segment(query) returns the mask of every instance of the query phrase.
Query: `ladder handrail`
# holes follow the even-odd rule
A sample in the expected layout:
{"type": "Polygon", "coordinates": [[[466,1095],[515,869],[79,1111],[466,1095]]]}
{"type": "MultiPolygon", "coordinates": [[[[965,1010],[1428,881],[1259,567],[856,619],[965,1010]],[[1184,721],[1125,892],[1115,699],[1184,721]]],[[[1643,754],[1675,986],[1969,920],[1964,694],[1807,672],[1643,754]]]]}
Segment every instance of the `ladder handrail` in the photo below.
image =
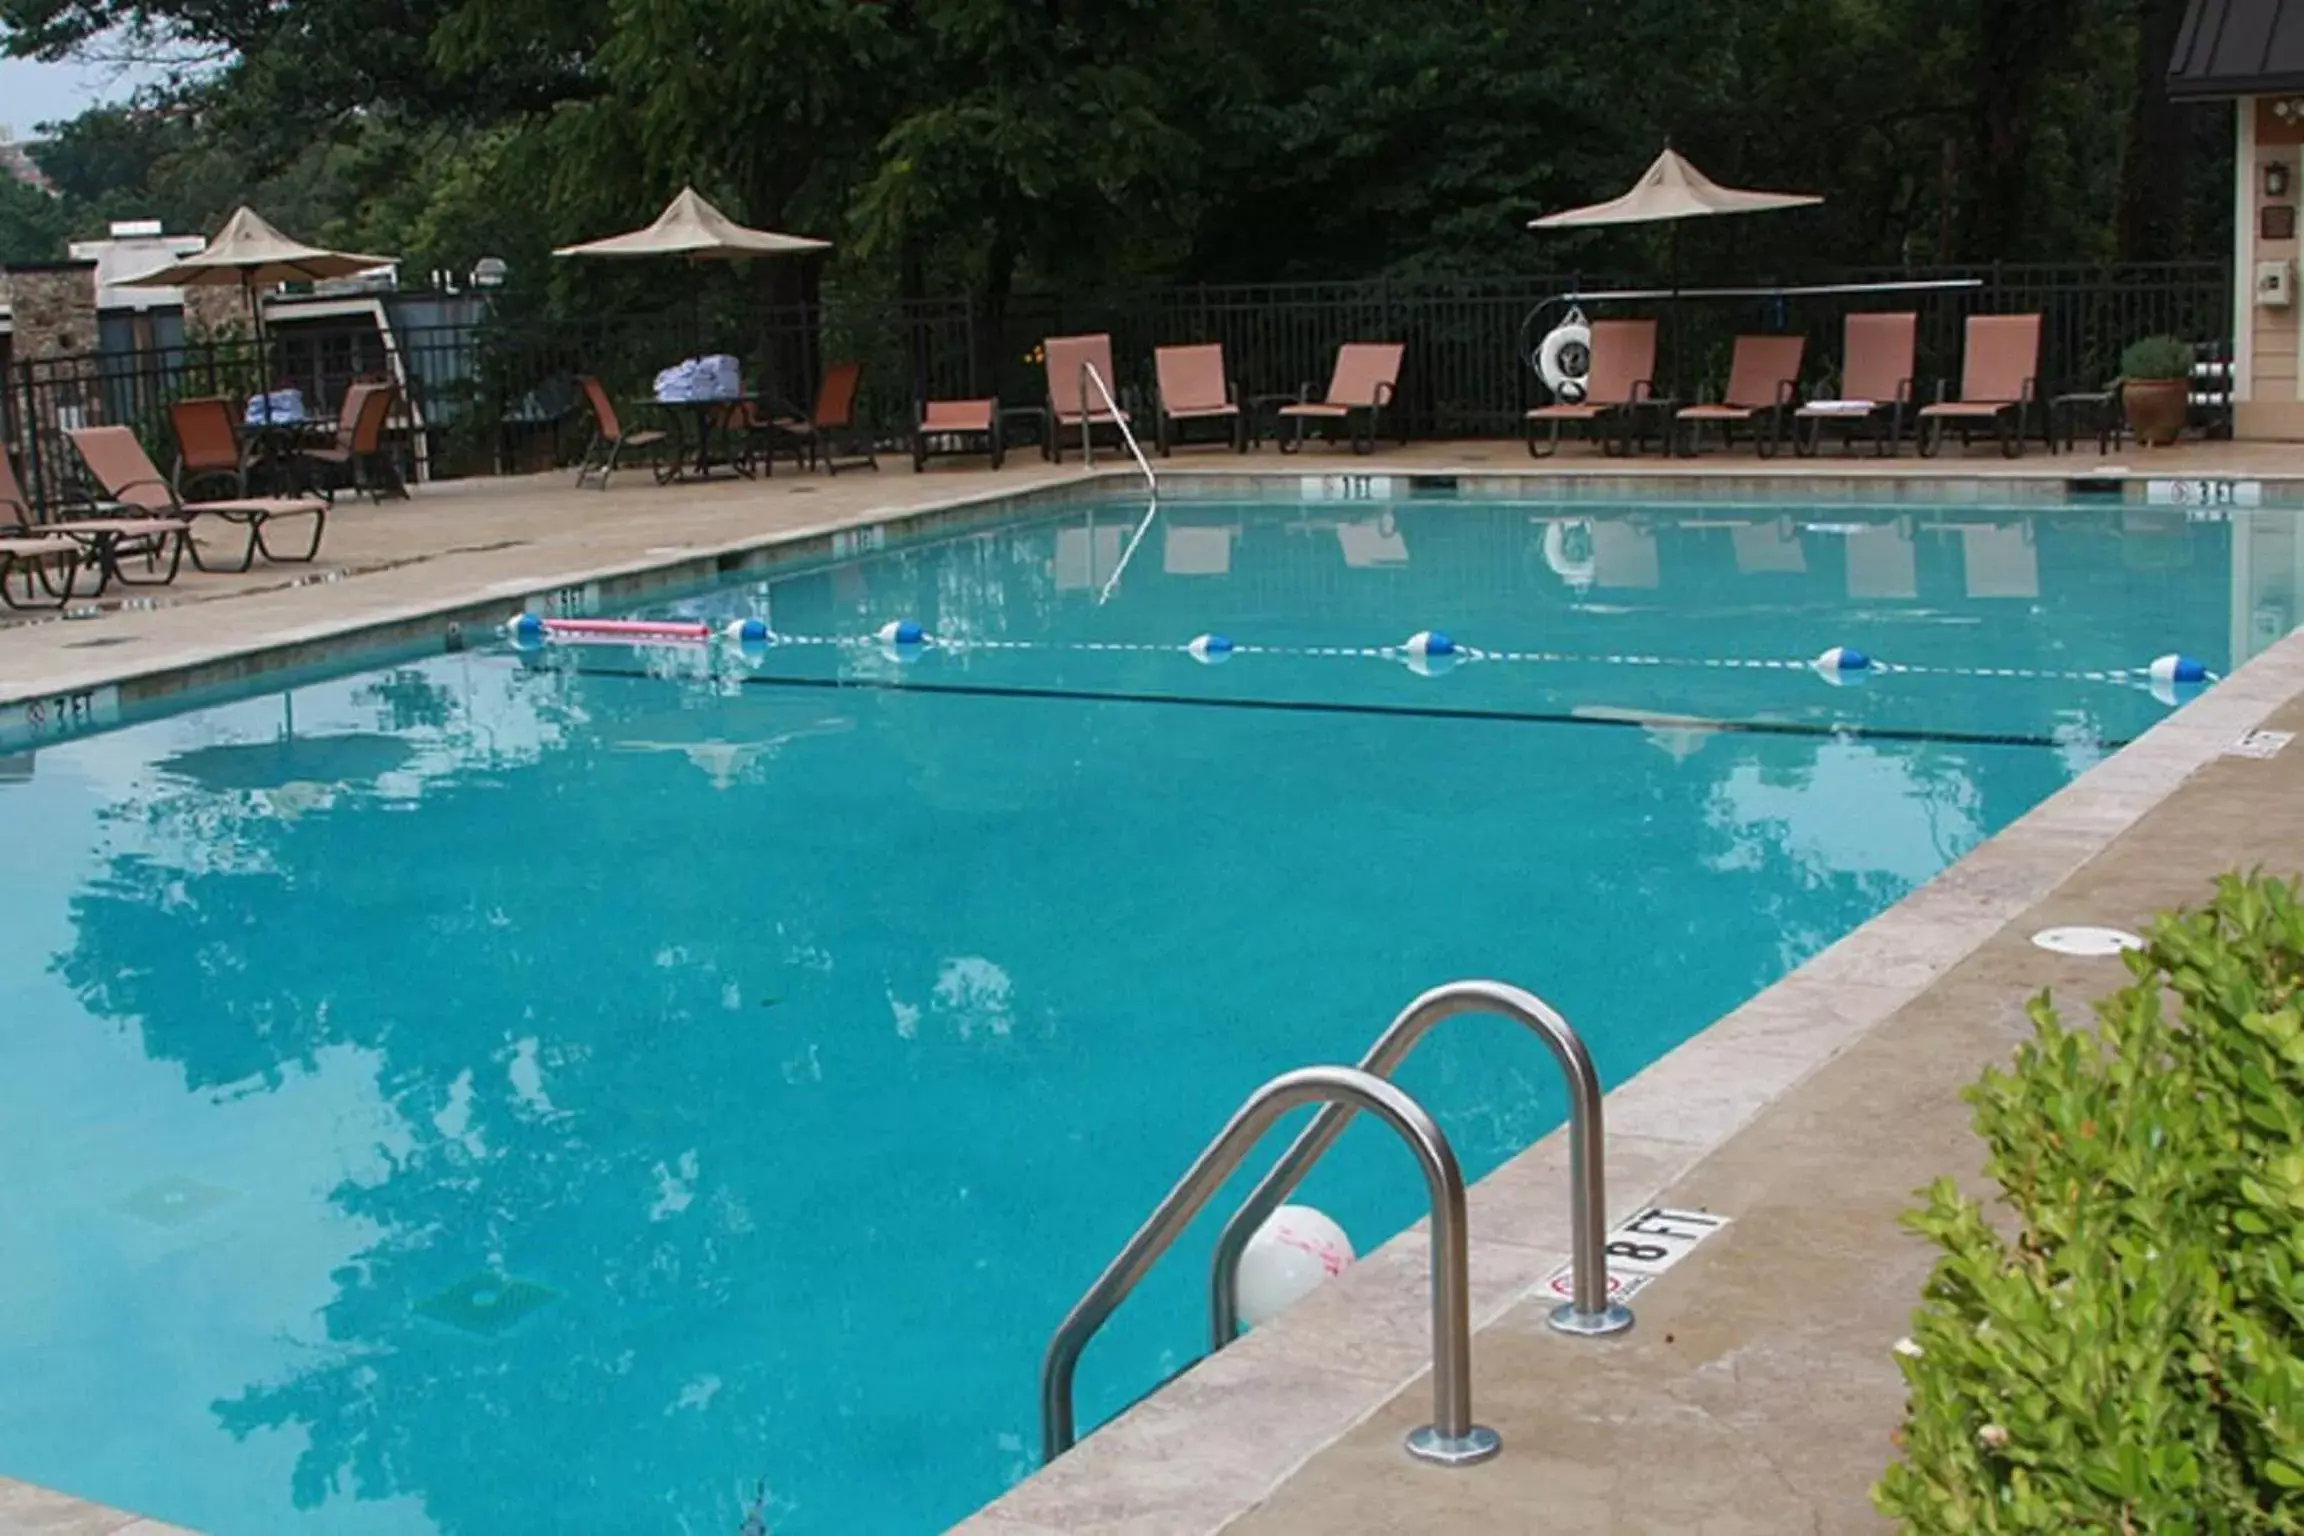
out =
{"type": "Polygon", "coordinates": [[[1109,385],[1091,362],[1083,361],[1081,365],[1080,394],[1080,409],[1083,455],[1088,468],[1094,467],[1092,432],[1095,423],[1089,409],[1089,386],[1092,381],[1111,414],[1112,419],[1145,479],[1149,491],[1156,497],[1158,493],[1157,479],[1109,385]]]}
{"type": "MultiPolygon", "coordinates": [[[[1358,1070],[1387,1081],[1424,1036],[1441,1021],[1465,1013],[1496,1013],[1524,1025],[1546,1044],[1566,1077],[1569,1101],[1573,1295],[1550,1316],[1559,1331],[1589,1335],[1613,1333],[1632,1326],[1632,1312],[1609,1301],[1604,1249],[1607,1242],[1602,1094],[1597,1072],[1577,1032],[1540,997],[1506,983],[1469,979],[1433,988],[1407,1005],[1358,1063],[1358,1070]]],[[[1236,1286],[1238,1268],[1250,1238],[1306,1176],[1345,1127],[1355,1110],[1346,1102],[1330,1102],[1299,1135],[1221,1231],[1210,1266],[1210,1346],[1218,1351],[1233,1343],[1239,1331],[1236,1286]]]]}
{"type": "Polygon", "coordinates": [[[1441,1129],[1415,1100],[1387,1080],[1356,1068],[1315,1065],[1275,1077],[1250,1096],[1061,1323],[1049,1343],[1040,1374],[1044,1462],[1052,1462],[1076,1443],[1073,1391],[1077,1362],[1089,1341],[1278,1117],[1309,1101],[1370,1110],[1407,1141],[1424,1175],[1431,1204],[1430,1247],[1432,1294],[1434,1422],[1410,1437],[1410,1451],[1422,1458],[1456,1466],[1486,1459],[1497,1451],[1497,1436],[1472,1420],[1470,1382],[1470,1316],[1465,1194],[1461,1170],[1441,1129]]]}

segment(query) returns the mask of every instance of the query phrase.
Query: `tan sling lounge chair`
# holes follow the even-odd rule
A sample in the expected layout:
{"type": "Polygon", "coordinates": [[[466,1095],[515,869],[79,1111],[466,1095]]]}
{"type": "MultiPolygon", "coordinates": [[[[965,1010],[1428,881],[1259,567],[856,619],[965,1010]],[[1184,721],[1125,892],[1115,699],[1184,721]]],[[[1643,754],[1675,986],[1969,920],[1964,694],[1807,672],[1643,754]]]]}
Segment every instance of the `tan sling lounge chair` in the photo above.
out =
{"type": "MultiPolygon", "coordinates": [[[[66,435],[99,489],[121,507],[156,518],[188,522],[204,516],[247,527],[249,537],[237,571],[250,570],[258,553],[277,563],[306,563],[316,558],[325,527],[327,504],[318,498],[250,498],[222,501],[184,502],[163,478],[131,430],[123,426],[100,426],[69,431],[66,435]],[[308,547],[299,554],[275,552],[266,539],[267,526],[277,519],[310,518],[313,529],[308,547]]],[[[204,563],[196,543],[187,539],[194,564],[202,570],[216,569],[204,563]]]]}
{"type": "Polygon", "coordinates": [[[1117,438],[1120,427],[1131,420],[1126,410],[1115,411],[1118,389],[1112,365],[1111,339],[1107,333],[1045,338],[1043,345],[1044,367],[1048,396],[1050,457],[1062,463],[1066,432],[1080,432],[1084,444],[1097,426],[1110,426],[1117,438]],[[1086,377],[1091,367],[1111,396],[1111,403],[1086,377]]]}
{"type": "Polygon", "coordinates": [[[998,418],[998,402],[990,398],[959,400],[929,400],[920,404],[913,437],[914,471],[923,472],[930,457],[982,452],[989,456],[991,467],[998,470],[1004,461],[1004,446],[998,418]]]}
{"type": "Polygon", "coordinates": [[[1324,399],[1312,401],[1308,382],[1300,391],[1299,402],[1281,406],[1278,415],[1283,425],[1278,442],[1282,453],[1293,452],[1301,447],[1309,422],[1345,423],[1355,454],[1372,453],[1383,413],[1394,401],[1405,346],[1398,343],[1349,343],[1340,347],[1324,399]]]}
{"type": "Polygon", "coordinates": [[[1825,427],[1832,424],[1841,430],[1845,442],[1852,444],[1860,429],[1873,435],[1877,456],[1894,456],[1899,450],[1905,422],[1913,406],[1917,315],[1911,312],[1853,313],[1845,318],[1839,399],[1831,402],[1811,401],[1796,413],[1795,450],[1804,457],[1817,453],[1825,427]]]}
{"type": "Polygon", "coordinates": [[[1227,372],[1221,343],[1155,348],[1154,357],[1159,403],[1157,430],[1159,452],[1166,457],[1181,440],[1187,422],[1209,421],[1225,426],[1234,451],[1247,451],[1246,416],[1239,403],[1237,390],[1227,372]]]}
{"type": "Polygon", "coordinates": [[[1920,410],[1919,445],[1923,457],[1935,455],[1947,424],[1957,426],[1965,446],[1975,425],[1988,424],[1996,431],[2005,457],[2019,457],[2037,398],[2037,373],[2041,317],[2037,315],[1971,316],[1967,319],[1960,393],[1958,400],[1941,400],[1920,410]]]}
{"type": "Polygon", "coordinates": [[[1806,338],[1798,335],[1739,335],[1735,341],[1728,386],[1720,403],[1687,406],[1677,412],[1676,420],[1684,430],[1685,452],[1697,453],[1705,425],[1719,425],[1724,439],[1732,442],[1737,426],[1754,426],[1760,454],[1773,457],[1782,444],[1791,407],[1796,400],[1806,338]]]}
{"type": "Polygon", "coordinates": [[[228,484],[231,496],[245,495],[247,488],[247,457],[229,401],[219,396],[179,399],[169,406],[170,425],[179,450],[170,483],[180,497],[204,482],[217,479],[228,484]]]}
{"type": "MultiPolygon", "coordinates": [[[[589,479],[604,492],[611,474],[622,464],[625,453],[659,449],[670,440],[669,432],[659,429],[625,431],[614,403],[596,376],[577,375],[577,380],[593,416],[594,432],[579,462],[576,484],[581,489],[589,479]]],[[[658,463],[652,467],[660,484],[668,478],[668,472],[658,453],[658,463]]]]}
{"type": "Polygon", "coordinates": [[[10,607],[62,605],[77,596],[100,597],[114,579],[135,586],[167,585],[176,578],[188,543],[188,523],[179,518],[95,517],[37,523],[4,449],[0,449],[0,539],[10,547],[0,553],[0,599],[10,607]],[[20,573],[26,577],[26,603],[19,603],[5,591],[9,577],[20,573]],[[143,557],[147,575],[131,578],[120,564],[124,557],[143,557]],[[76,590],[79,575],[91,569],[96,573],[93,588],[84,594],[76,590]],[[61,586],[51,573],[63,567],[61,586]],[[42,603],[35,588],[50,601],[42,603]]]}
{"type": "Polygon", "coordinates": [[[862,466],[878,470],[877,459],[870,444],[857,436],[855,413],[862,370],[860,361],[846,360],[832,363],[824,373],[811,414],[805,417],[792,414],[771,418],[767,424],[773,443],[792,448],[799,463],[808,468],[821,466],[835,475],[840,468],[862,466]],[[849,448],[844,456],[838,450],[843,443],[849,448]]]}
{"type": "Polygon", "coordinates": [[[400,399],[397,386],[387,382],[369,381],[350,384],[341,403],[335,441],[328,447],[301,450],[297,456],[301,466],[316,473],[318,493],[332,500],[334,490],[341,488],[364,493],[379,504],[387,495],[407,497],[407,487],[383,439],[390,415],[400,399]]]}
{"type": "Polygon", "coordinates": [[[1653,378],[1658,324],[1652,319],[1597,320],[1590,324],[1589,363],[1583,400],[1538,407],[1527,413],[1527,446],[1532,457],[1550,457],[1558,451],[1562,426],[1579,423],[1589,436],[1611,426],[1618,427],[1613,446],[1603,437],[1605,452],[1628,453],[1635,444],[1642,409],[1663,404],[1655,396],[1653,378]],[[1538,424],[1550,427],[1544,446],[1539,449],[1538,424]]]}

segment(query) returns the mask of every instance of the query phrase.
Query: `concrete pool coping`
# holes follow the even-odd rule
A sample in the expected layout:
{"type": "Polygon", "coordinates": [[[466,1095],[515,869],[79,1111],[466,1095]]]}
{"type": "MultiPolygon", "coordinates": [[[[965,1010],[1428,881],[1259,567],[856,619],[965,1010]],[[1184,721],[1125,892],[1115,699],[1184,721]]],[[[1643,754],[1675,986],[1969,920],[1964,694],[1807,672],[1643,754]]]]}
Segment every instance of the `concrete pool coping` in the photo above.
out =
{"type": "MultiPolygon", "coordinates": [[[[1928,883],[1609,1095],[1610,1218],[1638,1209],[2041,898],[2304,684],[2304,641],[2290,635],[1928,883]]],[[[1430,1361],[1421,1225],[1395,1238],[1337,1283],[1140,1404],[958,1528],[983,1535],[1109,1529],[1214,1530],[1238,1518],[1417,1379],[1430,1361]]],[[[125,698],[152,702],[302,666],[360,667],[382,651],[436,641],[445,627],[593,583],[601,603],[845,552],[836,537],[863,527],[925,529],[942,518],[958,530],[1085,487],[1127,490],[1134,474],[1104,467],[897,508],[881,504],[787,528],[684,547],[676,558],[640,555],[331,617],[302,616],[280,629],[219,635],[168,656],[120,665],[96,654],[63,687],[118,687],[125,698]]],[[[1475,1321],[1485,1326],[1504,1318],[1565,1256],[1567,1185],[1565,1141],[1555,1133],[1482,1180],[1471,1192],[1475,1321]]],[[[1569,472],[1337,457],[1252,475],[1259,484],[1366,472],[1450,476],[1574,494],[1588,480],[1628,499],[1683,485],[1712,501],[1735,481],[1811,494],[1836,492],[1835,476],[1796,469],[1781,475],[1578,466],[1569,472]]],[[[1869,496],[1988,502],[2022,482],[2057,500],[2069,472],[1982,473],[1970,465],[1903,474],[1886,465],[1860,478],[1869,496]],[[1972,480],[1980,489],[1965,498],[1946,489],[1972,480]]],[[[0,1529],[164,1532],[170,1528],[0,1479],[0,1529]]],[[[61,691],[47,681],[0,683],[0,706],[61,691]]],[[[1172,471],[1214,491],[1240,470],[1172,471]]],[[[2141,504],[2142,472],[2106,508],[2141,504]]],[[[2304,495],[2304,477],[2264,477],[2288,495],[2304,495]]],[[[1561,1338],[1560,1349],[1609,1347],[1561,1338]]]]}

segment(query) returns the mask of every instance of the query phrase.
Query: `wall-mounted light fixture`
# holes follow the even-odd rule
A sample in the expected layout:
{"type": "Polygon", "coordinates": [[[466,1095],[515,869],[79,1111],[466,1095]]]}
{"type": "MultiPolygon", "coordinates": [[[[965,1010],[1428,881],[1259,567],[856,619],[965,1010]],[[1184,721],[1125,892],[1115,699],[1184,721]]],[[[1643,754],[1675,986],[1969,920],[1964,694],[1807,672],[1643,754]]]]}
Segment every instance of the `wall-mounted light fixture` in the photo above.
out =
{"type": "Polygon", "coordinates": [[[2285,200],[2291,191],[2292,173],[2288,162],[2282,158],[2266,161],[2262,167],[2262,193],[2267,200],[2285,200]]]}

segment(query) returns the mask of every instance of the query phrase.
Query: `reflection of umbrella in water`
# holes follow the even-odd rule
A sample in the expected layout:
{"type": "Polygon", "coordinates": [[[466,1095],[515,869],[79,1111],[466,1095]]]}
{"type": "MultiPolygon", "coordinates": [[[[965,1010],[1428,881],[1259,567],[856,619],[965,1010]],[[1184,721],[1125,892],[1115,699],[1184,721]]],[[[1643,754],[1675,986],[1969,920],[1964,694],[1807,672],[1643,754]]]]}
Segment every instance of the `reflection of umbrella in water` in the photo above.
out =
{"type": "Polygon", "coordinates": [[[802,739],[839,734],[852,728],[853,721],[835,716],[758,741],[732,742],[715,739],[691,742],[670,742],[647,740],[628,740],[615,743],[619,750],[681,754],[711,779],[716,790],[727,790],[743,779],[756,764],[774,758],[786,744],[802,739]]]}
{"type": "Polygon", "coordinates": [[[405,766],[414,750],[405,740],[383,733],[354,733],[302,737],[287,734],[277,740],[204,746],[165,758],[156,765],[165,774],[216,791],[272,791],[294,784],[338,786],[371,780],[405,766]]]}
{"type": "Polygon", "coordinates": [[[1576,719],[1639,725],[1649,742],[1679,763],[1701,751],[1708,740],[1723,729],[1723,722],[1703,717],[1680,715],[1602,705],[1580,705],[1572,708],[1571,713],[1576,719]]]}

